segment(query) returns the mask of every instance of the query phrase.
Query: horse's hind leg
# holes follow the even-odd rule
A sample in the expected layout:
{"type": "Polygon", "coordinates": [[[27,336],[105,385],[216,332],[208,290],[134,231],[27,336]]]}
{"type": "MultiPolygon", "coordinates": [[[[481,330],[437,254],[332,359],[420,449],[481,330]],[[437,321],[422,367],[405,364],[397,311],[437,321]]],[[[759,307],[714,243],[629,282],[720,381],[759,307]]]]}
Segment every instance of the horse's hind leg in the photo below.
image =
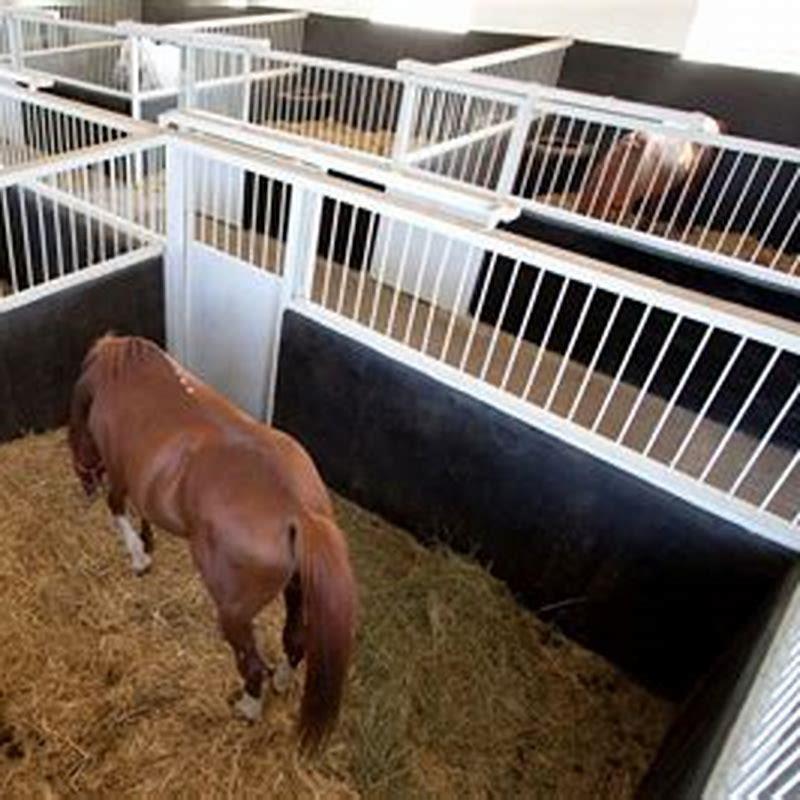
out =
{"type": "Polygon", "coordinates": [[[149,569],[152,561],[142,537],[137,532],[127,517],[125,503],[125,494],[112,486],[107,501],[117,529],[123,542],[131,557],[132,568],[135,574],[142,575],[149,569]]]}
{"type": "Polygon", "coordinates": [[[151,525],[147,519],[142,518],[141,522],[140,535],[144,550],[147,555],[151,556],[154,548],[154,538],[151,525]]]}
{"type": "Polygon", "coordinates": [[[223,634],[233,651],[238,670],[244,682],[244,692],[235,705],[236,711],[249,720],[255,722],[261,718],[263,703],[262,688],[266,667],[258,651],[255,641],[251,619],[242,619],[220,607],[220,621],[223,634]]]}
{"type": "Polygon", "coordinates": [[[305,656],[305,628],[303,622],[303,605],[302,592],[299,573],[295,573],[290,580],[284,591],[284,596],[286,611],[286,618],[282,636],[283,647],[286,658],[278,665],[273,676],[273,688],[280,693],[285,692],[291,684],[293,672],[305,656]]]}

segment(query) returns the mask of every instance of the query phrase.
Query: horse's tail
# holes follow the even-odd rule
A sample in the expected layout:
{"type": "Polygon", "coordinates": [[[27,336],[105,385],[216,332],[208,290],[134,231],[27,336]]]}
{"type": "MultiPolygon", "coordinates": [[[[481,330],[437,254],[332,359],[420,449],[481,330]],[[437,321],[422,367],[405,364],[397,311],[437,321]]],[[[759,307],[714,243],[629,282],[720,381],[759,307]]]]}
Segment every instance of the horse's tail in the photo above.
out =
{"type": "Polygon", "coordinates": [[[307,752],[313,752],[321,745],[334,726],[338,716],[345,679],[353,645],[356,610],[356,589],[344,535],[332,519],[320,514],[303,513],[295,529],[306,631],[306,677],[299,724],[301,747],[307,752]]]}
{"type": "Polygon", "coordinates": [[[68,429],[68,441],[72,457],[73,469],[80,480],[87,495],[91,495],[96,488],[99,457],[88,429],[88,419],[91,407],[93,396],[90,385],[84,373],[77,382],[72,393],[68,429]]]}
{"type": "Polygon", "coordinates": [[[91,495],[96,488],[101,476],[101,461],[89,429],[89,416],[94,396],[94,387],[90,375],[90,368],[97,355],[100,345],[106,337],[103,337],[94,344],[84,359],[79,377],[72,391],[68,427],[68,441],[72,456],[73,466],[87,494],[91,495]]]}

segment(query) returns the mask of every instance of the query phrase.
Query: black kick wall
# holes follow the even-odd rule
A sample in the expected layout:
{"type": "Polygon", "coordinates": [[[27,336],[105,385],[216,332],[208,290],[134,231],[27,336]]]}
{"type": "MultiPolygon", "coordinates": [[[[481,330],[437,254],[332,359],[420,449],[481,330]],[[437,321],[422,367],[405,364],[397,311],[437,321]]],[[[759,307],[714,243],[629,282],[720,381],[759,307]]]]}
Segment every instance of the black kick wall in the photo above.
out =
{"type": "Polygon", "coordinates": [[[474,552],[531,607],[562,627],[566,633],[615,662],[644,683],[672,697],[681,698],[709,668],[765,603],[793,561],[787,552],[591,456],[297,314],[289,312],[284,323],[276,404],[276,424],[298,437],[308,447],[330,486],[417,534],[424,541],[442,539],[461,551],[474,552]]]}
{"type": "Polygon", "coordinates": [[[87,349],[96,338],[111,330],[117,333],[142,335],[164,344],[163,269],[161,259],[157,258],[58,292],[14,309],[0,312],[0,442],[28,432],[47,430],[64,424],[67,419],[71,391],[87,349]]]}
{"type": "Polygon", "coordinates": [[[724,748],[726,741],[794,595],[800,587],[800,567],[795,567],[777,590],[775,600],[752,619],[732,646],[717,662],[714,668],[684,705],[670,729],[637,792],[638,800],[675,800],[686,798],[699,798],[724,748]]]}

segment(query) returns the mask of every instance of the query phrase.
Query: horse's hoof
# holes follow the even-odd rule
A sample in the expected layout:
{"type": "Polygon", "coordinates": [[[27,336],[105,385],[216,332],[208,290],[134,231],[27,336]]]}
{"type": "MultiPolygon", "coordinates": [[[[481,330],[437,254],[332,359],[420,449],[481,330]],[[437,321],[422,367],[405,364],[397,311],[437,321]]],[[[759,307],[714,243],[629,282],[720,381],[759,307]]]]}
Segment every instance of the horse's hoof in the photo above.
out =
{"type": "Polygon", "coordinates": [[[291,686],[293,678],[293,672],[287,661],[281,661],[278,665],[273,674],[272,679],[272,686],[275,692],[279,694],[285,693],[291,686]]]}
{"type": "Polygon", "coordinates": [[[142,558],[133,562],[132,567],[134,573],[137,577],[141,577],[145,575],[150,571],[152,564],[152,558],[145,553],[142,558]]]}
{"type": "Polygon", "coordinates": [[[234,711],[246,720],[252,723],[258,722],[261,718],[262,712],[262,697],[254,697],[245,691],[234,705],[234,711]]]}

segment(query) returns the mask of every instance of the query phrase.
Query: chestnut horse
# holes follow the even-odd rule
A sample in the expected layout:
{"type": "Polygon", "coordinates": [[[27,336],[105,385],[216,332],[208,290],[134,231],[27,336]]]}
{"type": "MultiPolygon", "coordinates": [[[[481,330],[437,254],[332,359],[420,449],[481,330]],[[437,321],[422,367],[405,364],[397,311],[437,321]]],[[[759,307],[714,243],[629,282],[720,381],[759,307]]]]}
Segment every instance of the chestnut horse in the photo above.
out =
{"type": "Polygon", "coordinates": [[[345,538],[335,522],[330,498],[308,454],[291,437],[256,422],[186,371],[151,342],[141,338],[106,336],[97,341],[86,357],[72,397],[69,439],[75,470],[90,496],[107,475],[108,504],[137,575],[146,572],[151,563],[152,538],[150,522],[186,539],[195,564],[217,607],[222,633],[232,649],[245,687],[236,709],[252,721],[261,717],[263,676],[270,676],[276,692],[287,688],[292,670],[306,657],[306,677],[299,724],[301,746],[308,751],[319,746],[336,721],[354,637],[355,589],[345,538]],[[253,617],[282,591],[287,613],[282,637],[286,660],[275,670],[267,667],[257,651],[252,626],[253,617]],[[143,519],[141,537],[126,516],[127,500],[143,519]]]}
{"type": "MultiPolygon", "coordinates": [[[[629,133],[619,139],[593,167],[577,208],[580,213],[602,218],[610,212],[612,216],[637,212],[642,202],[646,204],[642,211],[648,218],[657,213],[662,217],[671,215],[677,202],[687,193],[692,195],[699,189],[714,159],[714,149],[686,138],[656,134],[650,131],[637,130],[629,133]]],[[[703,130],[708,133],[726,132],[726,125],[705,115],[700,115],[703,130]]]]}

